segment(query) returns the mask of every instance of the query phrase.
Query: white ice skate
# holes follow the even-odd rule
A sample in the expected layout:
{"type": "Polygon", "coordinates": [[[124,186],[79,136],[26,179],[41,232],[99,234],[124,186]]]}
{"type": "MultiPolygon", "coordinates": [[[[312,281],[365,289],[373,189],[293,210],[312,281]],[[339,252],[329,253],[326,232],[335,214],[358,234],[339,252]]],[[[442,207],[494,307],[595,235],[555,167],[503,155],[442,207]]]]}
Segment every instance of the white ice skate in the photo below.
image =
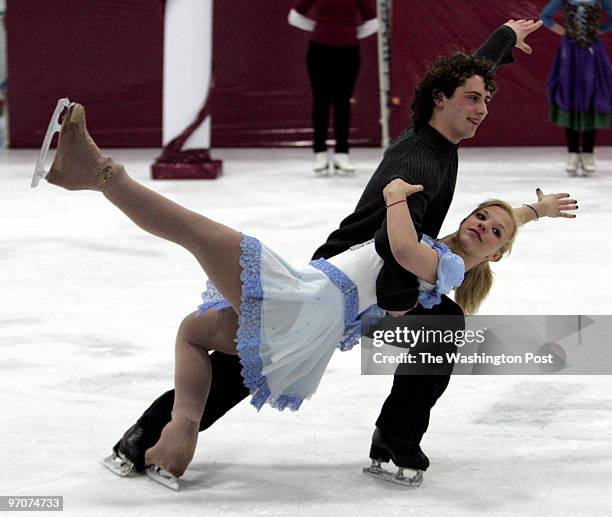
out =
{"type": "Polygon", "coordinates": [[[596,166],[593,153],[580,153],[580,162],[582,167],[583,175],[588,176],[596,172],[596,166]]]}
{"type": "Polygon", "coordinates": [[[349,158],[348,153],[335,153],[333,160],[333,167],[336,173],[342,175],[352,175],[355,171],[355,169],[349,158]]]}
{"type": "Polygon", "coordinates": [[[63,98],[58,100],[57,105],[51,117],[36,164],[31,183],[31,187],[33,188],[37,187],[40,180],[46,178],[50,171],[45,169],[47,156],[55,133],[60,131],[61,127],[59,120],[59,118],[64,109],[68,108],[71,104],[68,98],[63,98]]]}
{"type": "Polygon", "coordinates": [[[121,477],[126,477],[135,472],[134,468],[134,464],[120,453],[113,452],[113,453],[107,457],[106,457],[101,460],[101,464],[115,474],[121,477]]]}
{"type": "Polygon", "coordinates": [[[146,468],[146,475],[154,481],[167,487],[178,492],[181,488],[181,486],[178,478],[170,472],[161,467],[157,465],[148,465],[146,468]]]}
{"type": "Polygon", "coordinates": [[[314,158],[313,169],[314,173],[319,176],[329,176],[329,166],[327,152],[324,152],[318,152],[314,154],[314,158]]]}
{"type": "Polygon", "coordinates": [[[420,486],[423,480],[423,471],[419,470],[414,470],[406,468],[398,467],[398,472],[394,474],[383,468],[380,461],[372,459],[372,463],[370,467],[363,468],[362,472],[376,478],[389,482],[409,487],[416,487],[420,486]]]}

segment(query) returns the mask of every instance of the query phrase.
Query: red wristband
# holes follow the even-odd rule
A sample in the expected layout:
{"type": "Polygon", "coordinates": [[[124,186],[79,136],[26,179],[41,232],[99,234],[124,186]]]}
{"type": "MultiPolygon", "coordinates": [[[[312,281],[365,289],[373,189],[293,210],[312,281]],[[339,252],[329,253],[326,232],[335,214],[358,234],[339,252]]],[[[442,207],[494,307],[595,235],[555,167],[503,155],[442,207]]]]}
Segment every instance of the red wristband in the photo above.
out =
{"type": "Polygon", "coordinates": [[[407,199],[402,199],[404,200],[397,201],[386,206],[387,209],[391,207],[400,203],[408,202],[407,201],[407,199]]]}

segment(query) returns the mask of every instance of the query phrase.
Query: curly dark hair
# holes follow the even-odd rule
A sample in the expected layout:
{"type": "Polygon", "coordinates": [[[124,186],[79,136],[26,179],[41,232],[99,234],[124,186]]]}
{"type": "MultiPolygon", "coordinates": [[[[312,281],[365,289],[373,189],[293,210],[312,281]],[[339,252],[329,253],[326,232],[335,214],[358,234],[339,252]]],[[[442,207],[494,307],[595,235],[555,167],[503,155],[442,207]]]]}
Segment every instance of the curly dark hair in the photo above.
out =
{"type": "Polygon", "coordinates": [[[475,75],[481,76],[484,81],[486,90],[493,95],[496,89],[495,78],[495,67],[494,63],[486,59],[459,52],[449,56],[440,57],[429,71],[422,78],[416,87],[413,101],[411,105],[413,126],[419,128],[430,121],[434,107],[434,94],[441,91],[448,99],[452,96],[457,87],[462,86],[466,80],[475,75]]]}

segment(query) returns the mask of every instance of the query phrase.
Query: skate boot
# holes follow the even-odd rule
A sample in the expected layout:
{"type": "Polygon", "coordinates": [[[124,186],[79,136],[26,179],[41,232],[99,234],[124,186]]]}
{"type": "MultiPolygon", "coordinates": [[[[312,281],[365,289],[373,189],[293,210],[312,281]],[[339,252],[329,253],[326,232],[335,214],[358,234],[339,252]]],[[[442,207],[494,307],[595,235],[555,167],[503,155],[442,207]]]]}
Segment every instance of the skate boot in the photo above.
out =
{"type": "Polygon", "coordinates": [[[354,174],[355,170],[349,158],[348,153],[335,153],[333,161],[333,165],[336,173],[343,174],[354,174]]]}
{"type": "Polygon", "coordinates": [[[329,165],[328,161],[327,152],[325,151],[323,152],[318,152],[314,154],[313,170],[315,174],[322,176],[327,176],[329,173],[329,165]]]}
{"type": "Polygon", "coordinates": [[[139,422],[129,428],[115,445],[112,454],[101,461],[103,465],[114,473],[122,477],[137,473],[143,473],[145,469],[145,451],[154,445],[158,440],[164,424],[157,426],[147,426],[139,422]]]}
{"type": "Polygon", "coordinates": [[[577,174],[580,161],[580,156],[578,153],[570,152],[567,156],[566,164],[565,169],[567,173],[571,176],[576,176],[577,174]]]}
{"type": "Polygon", "coordinates": [[[379,428],[375,428],[372,440],[370,452],[371,466],[363,469],[364,473],[386,481],[410,487],[417,487],[421,485],[423,478],[423,472],[429,467],[429,461],[418,444],[389,434],[384,434],[379,428]],[[396,474],[390,472],[383,468],[380,464],[391,461],[399,468],[396,474]]]}
{"type": "Polygon", "coordinates": [[[592,174],[596,172],[596,167],[593,153],[580,153],[580,160],[582,167],[583,175],[587,176],[592,174]]]}
{"type": "Polygon", "coordinates": [[[180,484],[178,479],[184,473],[194,456],[197,443],[199,422],[195,422],[186,418],[178,418],[173,420],[165,426],[157,443],[145,452],[146,473],[153,480],[173,490],[180,490],[180,484]]]}
{"type": "Polygon", "coordinates": [[[101,152],[87,131],[85,117],[85,109],[79,104],[71,103],[61,126],[58,147],[50,170],[46,178],[48,182],[62,187],[68,190],[89,190],[102,191],[110,181],[123,172],[123,167],[115,163],[111,158],[102,156],[101,152]]]}

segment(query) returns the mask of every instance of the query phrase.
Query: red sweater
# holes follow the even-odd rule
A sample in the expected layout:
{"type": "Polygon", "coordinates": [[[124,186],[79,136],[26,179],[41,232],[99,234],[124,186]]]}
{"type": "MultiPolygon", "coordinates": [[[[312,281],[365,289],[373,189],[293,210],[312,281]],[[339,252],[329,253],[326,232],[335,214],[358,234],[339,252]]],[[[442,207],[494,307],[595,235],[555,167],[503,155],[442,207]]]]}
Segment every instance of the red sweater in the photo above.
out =
{"type": "Polygon", "coordinates": [[[332,46],[353,46],[359,44],[356,35],[358,24],[358,14],[364,22],[376,17],[376,10],[371,0],[299,0],[294,7],[296,11],[305,16],[308,11],[312,6],[316,7],[314,19],[316,23],[311,39],[315,43],[332,46]]]}

